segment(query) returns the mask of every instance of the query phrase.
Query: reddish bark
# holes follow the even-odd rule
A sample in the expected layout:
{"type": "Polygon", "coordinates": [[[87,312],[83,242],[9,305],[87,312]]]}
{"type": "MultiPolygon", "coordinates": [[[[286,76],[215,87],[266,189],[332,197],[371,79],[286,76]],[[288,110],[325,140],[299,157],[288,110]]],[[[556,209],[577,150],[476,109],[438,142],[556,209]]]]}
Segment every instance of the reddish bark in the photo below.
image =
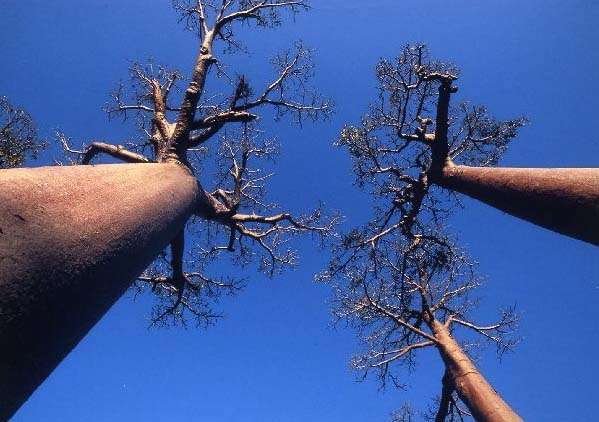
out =
{"type": "Polygon", "coordinates": [[[548,169],[478,167],[456,166],[445,166],[442,176],[434,179],[435,183],[445,188],[465,194],[513,215],[562,234],[599,246],[599,169],[587,168],[562,168],[548,169]]]}
{"type": "Polygon", "coordinates": [[[437,348],[446,366],[446,376],[461,399],[465,403],[477,422],[521,422],[522,420],[497,393],[487,381],[453,338],[445,325],[436,320],[432,320],[429,325],[437,341],[437,348]]]}
{"type": "Polygon", "coordinates": [[[116,165],[53,167],[4,170],[0,172],[0,340],[1,346],[0,373],[0,420],[7,420],[76,345],[155,257],[180,231],[197,206],[198,182],[181,166],[174,164],[120,164],[116,165]]]}

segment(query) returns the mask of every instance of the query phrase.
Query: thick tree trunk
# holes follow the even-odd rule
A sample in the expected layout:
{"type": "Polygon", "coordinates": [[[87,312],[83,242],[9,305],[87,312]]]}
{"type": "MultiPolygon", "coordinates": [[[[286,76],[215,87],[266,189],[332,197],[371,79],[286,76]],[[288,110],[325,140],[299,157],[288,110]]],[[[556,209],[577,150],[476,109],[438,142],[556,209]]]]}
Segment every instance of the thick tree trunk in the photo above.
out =
{"type": "Polygon", "coordinates": [[[588,168],[556,169],[508,168],[454,166],[447,166],[443,171],[441,177],[433,179],[435,183],[445,188],[465,194],[511,214],[562,234],[594,244],[599,246],[599,169],[588,168]]]}
{"type": "Polygon", "coordinates": [[[429,325],[438,343],[437,348],[445,364],[449,380],[453,385],[461,400],[465,403],[477,422],[521,422],[522,420],[499,395],[479,372],[475,366],[450,334],[445,325],[434,319],[429,325]]]}
{"type": "Polygon", "coordinates": [[[195,209],[198,196],[198,182],[182,167],[175,164],[117,164],[109,165],[0,170],[0,421],[6,421],[77,344],[154,258],[180,231],[195,209]]]}

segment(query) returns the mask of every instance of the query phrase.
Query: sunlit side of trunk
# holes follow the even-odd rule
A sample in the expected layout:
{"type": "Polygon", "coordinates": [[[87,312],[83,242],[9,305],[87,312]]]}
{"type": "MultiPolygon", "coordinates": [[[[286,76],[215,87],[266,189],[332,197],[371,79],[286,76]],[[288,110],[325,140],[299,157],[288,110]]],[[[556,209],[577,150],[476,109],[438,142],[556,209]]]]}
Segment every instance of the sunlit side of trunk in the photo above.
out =
{"type": "Polygon", "coordinates": [[[181,166],[174,164],[116,164],[110,165],[31,168],[0,171],[0,420],[5,421],[14,413],[125,291],[131,283],[169,243],[182,228],[195,209],[198,195],[197,181],[181,166]]]}
{"type": "Polygon", "coordinates": [[[431,329],[438,342],[437,347],[446,367],[449,380],[462,401],[465,403],[477,422],[522,422],[522,418],[517,415],[486,380],[450,334],[447,327],[435,319],[431,324],[431,329]]]}
{"type": "Polygon", "coordinates": [[[591,168],[561,168],[550,169],[447,166],[435,183],[448,189],[462,193],[486,203],[505,212],[562,234],[599,246],[599,169],[591,168]]]}

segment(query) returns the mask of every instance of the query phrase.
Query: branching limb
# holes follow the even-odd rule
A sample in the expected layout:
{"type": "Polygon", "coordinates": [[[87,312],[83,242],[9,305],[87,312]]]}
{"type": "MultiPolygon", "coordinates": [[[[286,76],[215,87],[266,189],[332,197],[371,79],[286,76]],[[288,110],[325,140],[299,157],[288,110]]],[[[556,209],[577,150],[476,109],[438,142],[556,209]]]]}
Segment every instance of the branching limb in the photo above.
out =
{"type": "Polygon", "coordinates": [[[171,322],[185,324],[186,315],[191,315],[198,325],[206,326],[211,324],[221,316],[211,310],[209,302],[217,300],[223,294],[232,294],[243,288],[243,280],[220,279],[206,276],[202,270],[205,263],[189,261],[184,261],[185,243],[184,233],[182,232],[172,241],[170,249],[170,260],[163,256],[148,270],[142,276],[138,277],[138,281],[151,286],[154,293],[163,300],[163,304],[155,308],[151,322],[151,326],[160,325],[167,325],[171,322]],[[183,271],[186,265],[195,266],[196,270],[189,272],[183,271]],[[162,275],[167,265],[170,270],[170,276],[162,275]]]}
{"type": "MultiPolygon", "coordinates": [[[[172,136],[170,137],[168,145],[168,154],[176,156],[180,159],[186,157],[186,151],[189,146],[189,138],[196,113],[198,104],[203,93],[210,66],[216,62],[212,52],[215,33],[212,29],[204,32],[202,42],[199,53],[196,57],[194,68],[189,85],[185,91],[184,95],[175,124],[172,136]]],[[[199,10],[204,10],[202,5],[199,10]]]]}
{"type": "MultiPolygon", "coordinates": [[[[457,90],[453,85],[459,72],[452,65],[431,61],[424,46],[406,46],[394,61],[380,61],[376,68],[379,85],[378,101],[372,104],[358,126],[345,126],[336,145],[347,147],[353,162],[358,186],[368,188],[375,206],[373,218],[364,226],[349,231],[336,246],[334,259],[319,279],[334,281],[336,289],[335,314],[355,326],[366,350],[359,355],[357,368],[367,373],[369,368],[375,368],[382,385],[389,379],[398,386],[394,368],[402,365],[412,369],[412,352],[421,348],[414,345],[438,345],[431,333],[435,322],[441,323],[448,329],[462,327],[497,344],[502,351],[516,343],[508,338],[513,326],[513,313],[505,311],[499,323],[487,326],[477,324],[468,318],[477,302],[469,296],[480,283],[473,263],[446,232],[447,219],[454,205],[453,200],[433,185],[444,169],[458,159],[470,165],[486,165],[496,162],[525,120],[498,122],[489,117],[484,107],[461,106],[457,111],[450,107],[451,95],[457,90]]],[[[451,389],[445,385],[439,408],[431,416],[435,421],[462,420],[466,413],[458,407],[451,389]]]]}
{"type": "MultiPolygon", "coordinates": [[[[122,84],[115,92],[109,113],[124,116],[133,111],[147,137],[143,143],[154,147],[155,162],[177,162],[204,176],[213,164],[218,169],[214,182],[202,180],[204,186],[211,184],[211,190],[200,189],[194,224],[206,229],[196,235],[207,238],[200,251],[184,253],[183,233],[178,237],[164,254],[138,281],[139,286],[149,285],[162,302],[154,312],[153,325],[167,321],[182,322],[186,313],[194,315],[205,324],[217,315],[210,310],[209,302],[216,299],[219,291],[234,292],[238,283],[209,276],[209,264],[223,252],[236,252],[230,258],[241,265],[258,263],[260,269],[271,275],[283,267],[296,263],[296,254],[288,245],[295,235],[309,233],[322,237],[331,235],[338,218],[326,219],[319,209],[303,217],[282,212],[266,200],[266,185],[273,172],[265,167],[253,168],[253,159],[271,160],[277,148],[272,141],[256,142],[257,107],[264,105],[274,105],[278,115],[288,111],[299,117],[306,115],[312,118],[329,112],[330,104],[307,90],[306,83],[312,72],[309,51],[298,45],[297,52],[278,56],[274,61],[277,77],[258,95],[254,96],[244,76],[239,77],[232,93],[209,95],[205,89],[213,64],[218,64],[214,46],[222,41],[229,47],[239,45],[232,32],[238,22],[276,27],[281,21],[282,12],[295,13],[308,8],[306,0],[173,0],[173,5],[189,28],[198,32],[200,43],[191,74],[175,106],[169,104],[183,75],[152,64],[132,66],[130,70],[133,90],[125,95],[122,84]],[[220,141],[215,149],[202,145],[215,137],[220,141]],[[216,160],[205,159],[214,152],[216,160]]],[[[129,162],[150,162],[148,158],[118,146],[95,142],[87,149],[77,152],[66,145],[65,149],[82,157],[86,164],[101,152],[129,162]]]]}
{"type": "Polygon", "coordinates": [[[106,154],[114,158],[130,163],[149,163],[152,161],[145,156],[127,150],[121,145],[115,145],[99,142],[93,142],[84,152],[81,162],[81,164],[89,164],[94,157],[101,153],[106,154]]]}
{"type": "Polygon", "coordinates": [[[224,123],[220,123],[207,128],[199,133],[198,133],[189,137],[189,146],[188,150],[196,147],[208,141],[215,135],[224,127],[224,123]]]}
{"type": "Polygon", "coordinates": [[[327,116],[331,111],[331,102],[315,94],[309,93],[305,86],[306,81],[310,78],[312,71],[311,50],[305,48],[298,42],[295,53],[288,52],[277,56],[273,61],[274,66],[278,69],[278,76],[253,100],[249,100],[237,106],[235,110],[247,110],[266,105],[270,105],[275,107],[280,116],[290,111],[295,114],[300,123],[304,114],[315,121],[319,116],[327,116]]]}
{"type": "Polygon", "coordinates": [[[240,262],[246,264],[258,259],[260,268],[270,275],[286,266],[295,265],[297,255],[286,245],[295,236],[308,233],[322,238],[334,235],[334,229],[339,220],[339,217],[325,218],[319,209],[309,215],[298,217],[286,212],[274,212],[275,206],[266,202],[266,183],[273,174],[254,167],[254,160],[272,160],[278,149],[277,145],[270,141],[259,141],[259,132],[255,131],[248,125],[244,125],[241,131],[225,134],[222,139],[218,165],[220,171],[218,188],[211,192],[202,190],[197,213],[202,218],[223,228],[228,235],[225,243],[215,249],[219,251],[237,252],[240,262]]]}
{"type": "Polygon", "coordinates": [[[271,0],[254,1],[253,0],[242,2],[243,6],[238,10],[227,15],[222,16],[216,21],[215,28],[216,32],[221,32],[225,26],[235,21],[254,20],[260,25],[266,26],[278,23],[273,20],[273,15],[264,14],[264,11],[272,11],[278,8],[288,8],[295,12],[301,9],[307,10],[309,6],[306,1],[293,1],[271,0]]]}
{"type": "Polygon", "coordinates": [[[389,318],[394,321],[398,325],[408,329],[421,337],[426,339],[435,344],[438,343],[437,339],[432,335],[424,331],[404,320],[402,317],[391,312],[383,306],[379,305],[378,301],[372,299],[365,289],[365,297],[368,302],[368,304],[372,306],[381,313],[384,317],[389,318]]]}
{"type": "Polygon", "coordinates": [[[69,140],[63,133],[58,133],[57,136],[59,141],[62,145],[64,151],[70,154],[76,155],[81,157],[81,164],[85,165],[90,164],[91,160],[99,154],[103,153],[122,161],[129,163],[150,163],[152,161],[143,155],[127,150],[124,146],[118,145],[114,145],[101,142],[94,142],[84,150],[74,150],[69,144],[69,140]]]}
{"type": "MultiPolygon", "coordinates": [[[[159,282],[163,288],[175,294],[176,298],[171,306],[166,307],[163,312],[153,318],[151,325],[155,325],[162,320],[168,315],[172,315],[178,311],[184,300],[185,287],[189,284],[191,284],[183,270],[183,257],[185,246],[185,235],[182,230],[171,243],[171,277],[157,277],[150,280],[154,285],[154,290],[159,282]]],[[[144,280],[141,276],[139,279],[144,280]]]]}
{"type": "Polygon", "coordinates": [[[434,341],[426,341],[425,342],[415,343],[402,348],[397,350],[389,351],[384,352],[384,354],[392,354],[392,356],[388,358],[378,361],[369,365],[374,368],[386,365],[400,358],[409,353],[413,352],[414,350],[428,347],[436,345],[434,341]]]}
{"type": "Polygon", "coordinates": [[[508,350],[510,350],[519,342],[519,338],[513,338],[512,335],[518,323],[518,318],[513,308],[508,308],[502,312],[500,321],[494,324],[485,326],[475,324],[456,315],[452,315],[448,318],[447,325],[455,323],[474,331],[497,345],[498,351],[500,354],[508,350]]]}
{"type": "MultiPolygon", "coordinates": [[[[192,130],[208,129],[225,126],[223,125],[231,122],[244,123],[248,123],[258,118],[258,116],[254,114],[244,111],[232,110],[228,110],[217,114],[206,117],[193,123],[192,130]]],[[[190,141],[190,146],[196,146],[191,143],[190,141]]]]}
{"type": "Polygon", "coordinates": [[[117,114],[127,118],[127,111],[140,111],[150,114],[163,113],[174,108],[168,105],[168,97],[179,81],[183,79],[183,75],[178,70],[170,69],[165,65],[156,64],[149,60],[146,64],[137,63],[133,63],[129,70],[130,76],[130,91],[126,92],[122,81],[111,94],[112,100],[112,104],[108,104],[105,109],[110,116],[117,114]]]}
{"type": "Polygon", "coordinates": [[[189,148],[193,148],[209,140],[221,130],[226,124],[231,122],[246,123],[256,120],[258,116],[243,110],[236,109],[237,103],[248,95],[249,88],[245,79],[242,75],[237,82],[236,88],[229,102],[229,109],[212,114],[194,122],[193,126],[193,130],[199,130],[204,129],[199,133],[191,136],[188,144],[189,148]]]}
{"type": "Polygon", "coordinates": [[[442,389],[441,396],[439,400],[439,405],[438,410],[435,416],[435,422],[447,422],[447,416],[449,415],[452,396],[454,389],[451,379],[450,375],[446,369],[442,381],[442,389]]]}
{"type": "Polygon", "coordinates": [[[439,96],[437,102],[437,113],[435,121],[435,127],[434,142],[431,143],[431,166],[429,173],[435,175],[439,174],[448,165],[452,165],[449,155],[448,135],[449,125],[449,107],[451,94],[457,91],[457,88],[452,86],[453,81],[458,78],[456,76],[444,74],[433,73],[427,76],[431,80],[436,80],[440,82],[439,91],[439,96]]]}
{"type": "Polygon", "coordinates": [[[288,250],[279,253],[279,248],[285,244],[290,236],[305,233],[317,234],[321,236],[331,236],[339,218],[332,218],[327,224],[321,225],[312,223],[320,218],[320,212],[307,217],[295,218],[287,213],[276,214],[268,216],[264,215],[235,213],[216,198],[221,198],[233,207],[229,196],[221,191],[214,194],[206,194],[212,210],[207,214],[203,210],[203,215],[208,219],[229,228],[230,234],[227,250],[235,251],[234,244],[237,242],[242,243],[243,237],[252,240],[265,252],[269,262],[262,260],[264,270],[268,268],[268,274],[272,276],[279,266],[291,265],[295,264],[295,255],[288,250]]]}

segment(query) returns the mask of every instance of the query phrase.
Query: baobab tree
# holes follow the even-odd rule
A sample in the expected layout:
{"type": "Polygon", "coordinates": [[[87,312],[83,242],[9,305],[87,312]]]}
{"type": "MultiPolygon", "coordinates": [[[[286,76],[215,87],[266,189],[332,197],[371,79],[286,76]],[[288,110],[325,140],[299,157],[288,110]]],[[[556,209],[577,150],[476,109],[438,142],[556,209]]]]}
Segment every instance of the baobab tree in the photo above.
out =
{"type": "MultiPolygon", "coordinates": [[[[297,121],[328,116],[330,103],[309,90],[305,85],[310,76],[312,68],[309,49],[298,43],[295,48],[274,58],[275,78],[258,94],[254,94],[247,76],[241,75],[235,80],[230,93],[204,94],[205,100],[194,105],[195,113],[182,156],[167,157],[170,153],[166,151],[185,107],[170,105],[169,96],[185,78],[181,72],[150,62],[143,65],[136,63],[130,69],[130,91],[121,82],[111,95],[111,102],[105,107],[109,116],[130,119],[132,113],[144,136],[140,142],[120,146],[96,141],[76,151],[67,135],[58,132],[58,137],[71,161],[76,164],[90,164],[103,154],[125,162],[142,163],[178,161],[194,173],[215,171],[211,181],[209,177],[199,177],[201,184],[214,183],[213,188],[200,193],[202,203],[187,227],[188,236],[183,231],[146,271],[137,278],[133,287],[138,293],[149,287],[159,301],[153,312],[151,325],[186,323],[190,317],[197,325],[207,326],[220,316],[211,308],[211,302],[223,293],[234,293],[243,285],[242,278],[214,277],[206,274],[206,268],[221,255],[234,253],[235,261],[243,266],[256,262],[263,272],[270,276],[296,263],[295,253],[286,246],[291,236],[304,232],[326,234],[333,227],[329,224],[320,225],[321,209],[314,210],[307,215],[296,218],[287,213],[272,213],[277,206],[268,202],[266,185],[273,174],[265,166],[276,158],[279,148],[277,140],[265,138],[257,123],[256,109],[273,106],[276,119],[288,114],[297,121]],[[185,257],[185,237],[194,239],[193,251],[185,257]],[[166,134],[162,133],[161,125],[170,130],[166,134]]],[[[195,6],[174,3],[187,24],[198,23],[195,6]]],[[[228,48],[234,48],[236,40],[227,36],[228,48]]],[[[199,27],[200,38],[205,39],[204,29],[199,27]]]]}
{"type": "Polygon", "coordinates": [[[404,100],[411,105],[402,104],[397,97],[389,96],[386,103],[380,104],[381,124],[395,129],[397,138],[409,145],[414,142],[427,145],[430,150],[430,162],[427,169],[427,182],[457,192],[463,193],[511,214],[562,234],[594,244],[599,246],[599,168],[585,168],[536,169],[532,168],[493,168],[488,166],[494,162],[512,137],[510,132],[523,124],[523,120],[492,124],[484,107],[477,108],[462,104],[452,110],[450,97],[458,90],[454,83],[458,76],[455,72],[443,73],[426,73],[417,60],[407,73],[394,72],[385,61],[379,65],[379,72],[386,72],[387,77],[383,84],[406,94],[404,100]],[[428,96],[423,93],[434,80],[438,93],[435,118],[420,116],[423,105],[418,101],[428,96]],[[470,158],[473,151],[487,157],[481,161],[470,158]],[[462,124],[454,128],[455,119],[462,119],[462,124]]]}
{"type": "Polygon", "coordinates": [[[334,259],[320,277],[334,283],[336,292],[334,312],[340,319],[348,321],[356,327],[365,349],[354,361],[354,367],[367,373],[374,371],[384,386],[389,381],[398,386],[402,383],[396,371],[402,367],[413,368],[416,355],[426,348],[436,348],[445,367],[438,409],[432,417],[435,421],[458,420],[470,414],[478,421],[521,421],[519,417],[490,385],[468,356],[468,351],[458,340],[469,340],[475,334],[496,344],[501,352],[515,345],[511,335],[516,319],[513,309],[505,309],[495,322],[481,324],[473,319],[472,312],[476,303],[471,295],[480,282],[474,264],[446,231],[445,224],[455,204],[455,197],[429,181],[432,174],[441,171],[434,167],[448,157],[454,162],[475,165],[494,165],[525,122],[524,118],[503,121],[493,120],[485,107],[463,103],[453,109],[448,108],[448,93],[455,89],[450,85],[457,79],[457,69],[452,65],[430,60],[426,46],[405,46],[395,61],[382,60],[376,67],[379,96],[359,125],[344,127],[337,144],[348,150],[353,160],[357,184],[370,190],[376,207],[372,221],[345,234],[337,245],[334,259]],[[447,152],[430,146],[441,137],[446,137],[447,152]]]}
{"type": "Polygon", "coordinates": [[[248,68],[229,78],[228,92],[209,93],[208,77],[226,73],[216,52],[240,48],[236,31],[241,24],[271,27],[281,25],[285,13],[293,15],[310,8],[306,0],[177,0],[172,3],[186,26],[198,35],[200,45],[189,77],[165,66],[134,64],[131,69],[131,90],[119,85],[108,108],[110,115],[136,116],[145,137],[137,145],[119,145],[97,140],[76,150],[66,135],[59,136],[64,148],[81,165],[11,170],[1,173],[0,203],[1,253],[0,337],[4,346],[0,374],[0,418],[8,419],[63,358],[133,282],[149,285],[162,302],[153,314],[153,323],[180,322],[191,316],[197,323],[207,325],[217,316],[209,302],[221,293],[237,290],[240,282],[206,273],[209,261],[224,253],[235,253],[241,265],[255,260],[269,276],[296,261],[288,242],[294,235],[305,233],[327,235],[335,221],[324,221],[320,208],[301,217],[274,208],[265,198],[265,186],[271,174],[256,166],[255,161],[270,160],[278,148],[272,140],[264,139],[257,127],[258,111],[271,106],[277,117],[289,115],[299,121],[327,116],[331,104],[306,86],[312,72],[309,50],[300,44],[273,59],[274,75],[266,86],[251,86],[248,68]],[[217,178],[210,180],[201,166],[211,142],[218,166],[217,178]],[[211,240],[192,249],[186,241],[191,233],[202,231],[211,240]],[[103,154],[128,164],[86,166],[103,154]],[[157,256],[158,260],[143,272],[157,256]]]}
{"type": "Polygon", "coordinates": [[[39,153],[45,146],[45,142],[41,139],[30,115],[26,111],[11,104],[7,98],[2,96],[0,99],[0,169],[10,168],[20,166],[28,159],[35,159],[39,153]]]}

